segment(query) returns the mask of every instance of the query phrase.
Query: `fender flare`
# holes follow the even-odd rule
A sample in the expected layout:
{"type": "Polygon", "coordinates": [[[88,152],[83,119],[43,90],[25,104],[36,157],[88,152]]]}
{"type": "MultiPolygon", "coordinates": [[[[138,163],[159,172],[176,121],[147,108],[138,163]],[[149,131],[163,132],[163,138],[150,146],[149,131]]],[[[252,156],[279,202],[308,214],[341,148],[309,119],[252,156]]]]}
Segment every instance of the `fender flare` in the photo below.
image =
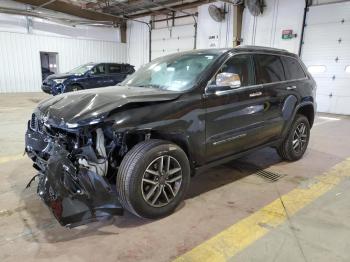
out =
{"type": "MultiPolygon", "coordinates": [[[[298,104],[297,102],[297,98],[295,96],[291,95],[286,99],[282,109],[282,114],[283,118],[286,122],[283,129],[282,134],[282,138],[284,139],[288,134],[288,132],[296,116],[298,111],[302,108],[306,106],[312,106],[313,108],[314,116],[315,114],[315,106],[313,102],[311,101],[302,101],[302,102],[298,104]],[[295,98],[290,98],[290,97],[294,97],[295,98]]],[[[313,124],[313,120],[310,124],[311,128],[313,124]]]]}
{"type": "Polygon", "coordinates": [[[71,82],[66,85],[64,85],[64,89],[62,93],[65,93],[67,88],[70,86],[75,85],[79,86],[79,88],[80,86],[83,91],[85,88],[84,86],[77,82],[71,82]]]}

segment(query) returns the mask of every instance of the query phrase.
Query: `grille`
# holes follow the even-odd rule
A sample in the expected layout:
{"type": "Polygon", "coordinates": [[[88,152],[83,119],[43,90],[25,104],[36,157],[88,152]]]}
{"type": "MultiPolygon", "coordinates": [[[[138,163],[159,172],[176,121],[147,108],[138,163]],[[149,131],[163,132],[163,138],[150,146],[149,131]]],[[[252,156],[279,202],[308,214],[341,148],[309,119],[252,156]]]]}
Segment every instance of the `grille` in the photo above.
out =
{"type": "Polygon", "coordinates": [[[269,171],[263,170],[257,170],[255,174],[256,175],[262,178],[268,182],[272,183],[277,181],[287,175],[283,174],[280,174],[269,171]]]}

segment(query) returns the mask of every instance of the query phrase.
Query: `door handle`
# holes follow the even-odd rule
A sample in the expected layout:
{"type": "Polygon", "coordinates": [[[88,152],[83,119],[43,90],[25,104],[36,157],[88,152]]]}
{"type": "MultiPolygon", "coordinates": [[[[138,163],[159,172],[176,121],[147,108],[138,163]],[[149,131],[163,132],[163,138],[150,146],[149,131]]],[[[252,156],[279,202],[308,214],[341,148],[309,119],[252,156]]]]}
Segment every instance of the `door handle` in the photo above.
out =
{"type": "Polygon", "coordinates": [[[288,90],[292,90],[296,89],[296,86],[289,86],[285,88],[288,90]]]}
{"type": "Polygon", "coordinates": [[[250,97],[255,97],[263,95],[261,94],[263,93],[259,91],[259,92],[250,93],[249,96],[250,97]]]}

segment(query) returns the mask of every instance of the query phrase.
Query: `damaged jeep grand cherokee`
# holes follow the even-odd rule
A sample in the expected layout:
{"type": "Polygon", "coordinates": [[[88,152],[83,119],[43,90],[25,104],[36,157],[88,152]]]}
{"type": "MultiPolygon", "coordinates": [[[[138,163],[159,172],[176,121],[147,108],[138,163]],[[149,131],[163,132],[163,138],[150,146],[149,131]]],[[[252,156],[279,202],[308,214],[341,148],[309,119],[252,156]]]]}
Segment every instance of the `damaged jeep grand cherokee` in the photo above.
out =
{"type": "Polygon", "coordinates": [[[239,47],[234,49],[198,50],[170,55],[157,59],[140,69],[120,84],[120,88],[110,87],[80,91],[56,96],[40,103],[29,120],[26,136],[26,151],[38,173],[38,193],[60,223],[70,227],[93,221],[105,216],[120,215],[125,209],[140,217],[155,219],[171,214],[184,198],[189,186],[191,175],[204,169],[239,157],[250,152],[267,146],[274,147],[283,159],[291,161],[301,159],[307,147],[315,110],[315,83],[303,64],[297,56],[282,50],[253,47],[239,47]]]}

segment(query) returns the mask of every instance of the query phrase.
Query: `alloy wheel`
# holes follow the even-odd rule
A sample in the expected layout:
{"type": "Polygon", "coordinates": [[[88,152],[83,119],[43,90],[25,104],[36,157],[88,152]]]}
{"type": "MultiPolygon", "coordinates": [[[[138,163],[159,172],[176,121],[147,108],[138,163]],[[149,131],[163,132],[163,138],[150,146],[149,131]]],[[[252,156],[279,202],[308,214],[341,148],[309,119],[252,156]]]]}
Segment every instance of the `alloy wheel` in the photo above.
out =
{"type": "Polygon", "coordinates": [[[296,128],[293,135],[293,150],[298,154],[299,154],[304,151],[305,148],[307,143],[308,135],[307,128],[305,124],[304,123],[300,123],[296,128]]]}
{"type": "Polygon", "coordinates": [[[141,187],[142,195],[145,201],[150,205],[154,207],[160,207],[164,206],[168,204],[175,198],[178,193],[181,186],[182,180],[182,169],[178,161],[173,157],[168,155],[164,155],[156,158],[149,164],[144,173],[142,179],[141,187]]]}

